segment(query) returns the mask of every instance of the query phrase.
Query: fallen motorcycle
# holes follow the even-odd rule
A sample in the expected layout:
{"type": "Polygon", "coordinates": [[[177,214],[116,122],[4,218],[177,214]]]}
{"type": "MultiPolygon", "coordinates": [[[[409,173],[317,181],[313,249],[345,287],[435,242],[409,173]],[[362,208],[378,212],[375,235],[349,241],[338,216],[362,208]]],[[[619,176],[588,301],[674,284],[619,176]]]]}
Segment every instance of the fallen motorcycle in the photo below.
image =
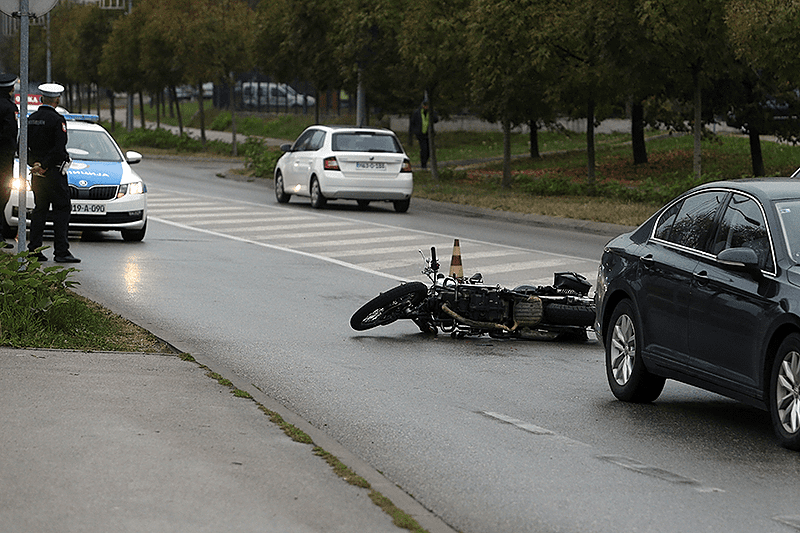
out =
{"type": "Polygon", "coordinates": [[[407,282],[380,294],[357,310],[351,318],[350,325],[356,332],[390,324],[401,319],[411,319],[424,333],[449,333],[456,338],[486,335],[498,338],[552,339],[569,336],[585,340],[595,318],[594,300],[588,296],[592,285],[582,276],[572,272],[555,273],[553,286],[535,286],[525,285],[510,289],[484,284],[480,273],[465,279],[460,273],[460,248],[458,254],[458,266],[455,274],[452,262],[450,275],[440,274],[435,247],[431,247],[431,258],[424,258],[426,266],[422,271],[431,281],[430,287],[419,281],[407,282]]]}

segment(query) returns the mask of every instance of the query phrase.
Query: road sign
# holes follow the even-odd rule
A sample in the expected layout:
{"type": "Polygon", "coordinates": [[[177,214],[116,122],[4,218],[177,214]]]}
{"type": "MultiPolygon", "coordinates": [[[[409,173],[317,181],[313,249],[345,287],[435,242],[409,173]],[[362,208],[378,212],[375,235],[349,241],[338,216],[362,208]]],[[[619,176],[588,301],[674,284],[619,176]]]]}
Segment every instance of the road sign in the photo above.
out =
{"type": "MultiPolygon", "coordinates": [[[[52,10],[58,0],[28,0],[28,16],[40,17],[52,10]]],[[[20,13],[20,4],[19,0],[0,0],[0,11],[10,16],[13,16],[20,13]]]]}

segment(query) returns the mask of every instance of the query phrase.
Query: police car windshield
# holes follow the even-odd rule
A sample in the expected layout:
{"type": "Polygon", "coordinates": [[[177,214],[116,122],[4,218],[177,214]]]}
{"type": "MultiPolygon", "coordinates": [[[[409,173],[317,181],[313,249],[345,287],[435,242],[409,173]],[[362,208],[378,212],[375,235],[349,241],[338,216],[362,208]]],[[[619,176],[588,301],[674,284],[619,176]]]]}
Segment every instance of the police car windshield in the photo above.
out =
{"type": "Polygon", "coordinates": [[[114,143],[108,135],[101,131],[97,131],[75,130],[71,129],[68,133],[67,151],[69,152],[73,160],[81,160],[111,162],[121,162],[122,158],[114,143]]]}

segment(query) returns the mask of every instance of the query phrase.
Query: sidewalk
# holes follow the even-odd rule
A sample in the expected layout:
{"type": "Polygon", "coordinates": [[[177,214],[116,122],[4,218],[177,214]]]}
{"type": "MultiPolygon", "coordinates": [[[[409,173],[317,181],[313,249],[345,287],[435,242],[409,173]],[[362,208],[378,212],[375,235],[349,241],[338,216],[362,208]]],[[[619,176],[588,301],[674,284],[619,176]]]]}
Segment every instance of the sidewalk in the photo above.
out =
{"type": "Polygon", "coordinates": [[[184,532],[400,532],[388,515],[370,501],[369,490],[352,486],[336,475],[322,458],[314,454],[312,445],[293,442],[259,407],[259,403],[307,433],[320,446],[367,479],[371,485],[432,533],[453,531],[376,472],[321,433],[258,392],[235,383],[257,400],[235,397],[230,389],[207,376],[207,369],[173,355],[133,353],[40,350],[0,347],[0,529],[0,533],[82,532],[184,532]]]}

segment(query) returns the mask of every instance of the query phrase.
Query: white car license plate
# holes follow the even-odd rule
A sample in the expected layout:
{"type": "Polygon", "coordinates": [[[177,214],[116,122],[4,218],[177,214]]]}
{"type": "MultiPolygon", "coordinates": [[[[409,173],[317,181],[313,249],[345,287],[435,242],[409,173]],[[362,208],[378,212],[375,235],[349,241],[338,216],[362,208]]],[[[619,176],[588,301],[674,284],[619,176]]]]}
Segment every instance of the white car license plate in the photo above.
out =
{"type": "Polygon", "coordinates": [[[378,170],[382,171],[386,170],[386,164],[382,162],[356,162],[356,170],[378,170]]]}
{"type": "Polygon", "coordinates": [[[77,214],[100,215],[105,214],[105,205],[103,204],[72,203],[72,207],[71,211],[73,214],[77,214]]]}

